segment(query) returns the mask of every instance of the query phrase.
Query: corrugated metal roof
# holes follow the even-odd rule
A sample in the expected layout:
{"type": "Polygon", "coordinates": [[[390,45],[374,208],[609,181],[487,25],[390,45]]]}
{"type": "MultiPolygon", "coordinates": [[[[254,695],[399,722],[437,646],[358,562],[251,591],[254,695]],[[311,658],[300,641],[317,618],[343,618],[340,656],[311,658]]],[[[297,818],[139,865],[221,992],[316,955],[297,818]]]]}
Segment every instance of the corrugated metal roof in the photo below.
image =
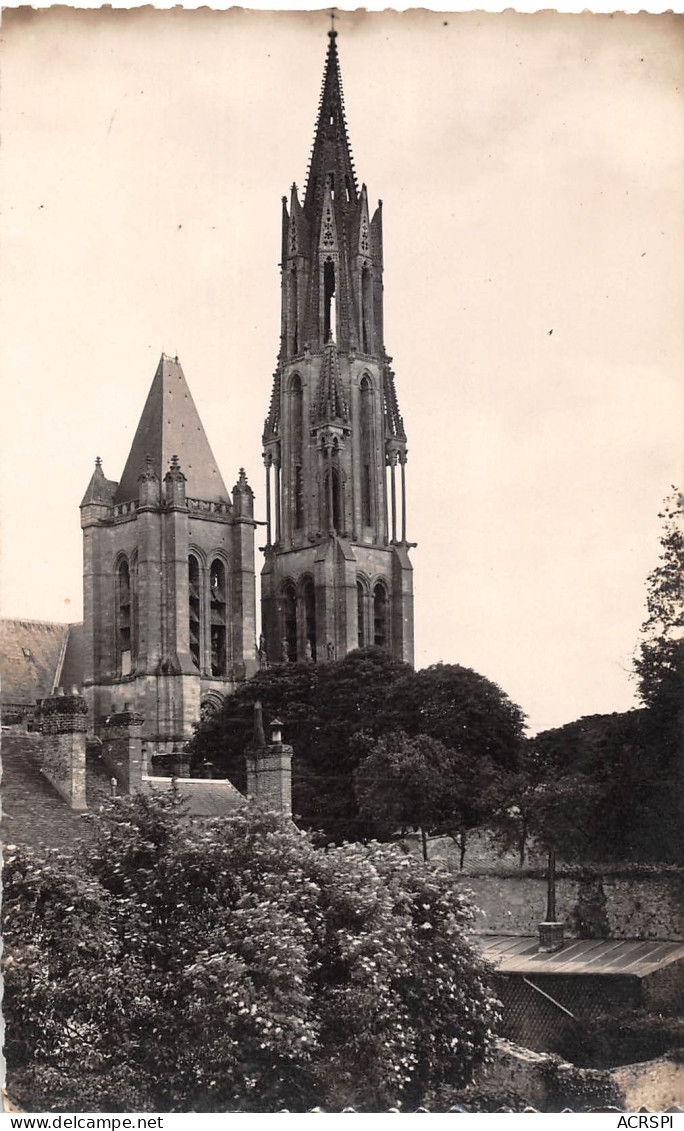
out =
{"type": "Polygon", "coordinates": [[[500,972],[522,974],[629,975],[642,978],[673,962],[684,960],[684,943],[652,940],[626,940],[608,939],[568,940],[561,950],[551,953],[540,952],[537,937],[479,936],[475,941],[486,959],[500,972]]]}

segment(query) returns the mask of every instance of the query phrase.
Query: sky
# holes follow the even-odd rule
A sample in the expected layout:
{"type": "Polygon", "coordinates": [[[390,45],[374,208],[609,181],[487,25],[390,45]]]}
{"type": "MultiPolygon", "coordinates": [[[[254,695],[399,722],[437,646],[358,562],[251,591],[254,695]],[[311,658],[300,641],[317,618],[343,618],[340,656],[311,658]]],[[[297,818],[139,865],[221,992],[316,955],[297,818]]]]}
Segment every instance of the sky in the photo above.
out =
{"type": "MultiPolygon", "coordinates": [[[[635,705],[631,660],[645,613],[645,579],[658,560],[661,502],[682,477],[684,238],[682,214],[684,25],[677,16],[340,12],[338,43],[350,136],[358,176],[384,205],[385,333],[409,440],[408,524],[415,574],[416,667],[440,661],[469,666],[496,681],[527,713],[531,731],[635,705]]],[[[4,616],[70,621],[82,616],[80,503],[98,454],[108,477],[118,480],[161,352],[178,354],[225,481],[230,487],[244,465],[265,517],[261,439],[278,347],[281,196],[304,182],[327,44],[325,12],[69,10],[4,11],[0,45],[2,166],[0,364],[3,380],[0,596],[4,616]]]]}

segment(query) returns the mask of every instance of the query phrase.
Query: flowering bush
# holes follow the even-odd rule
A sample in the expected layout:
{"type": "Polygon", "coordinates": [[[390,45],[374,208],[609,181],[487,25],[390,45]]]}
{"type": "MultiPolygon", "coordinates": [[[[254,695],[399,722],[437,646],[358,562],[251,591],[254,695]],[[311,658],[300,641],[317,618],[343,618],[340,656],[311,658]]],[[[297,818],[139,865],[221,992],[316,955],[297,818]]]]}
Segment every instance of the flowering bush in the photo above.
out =
{"type": "Polygon", "coordinates": [[[4,879],[6,1048],[10,1089],[22,1105],[37,1110],[302,1111],[317,1105],[378,1110],[419,1103],[422,1096],[446,1083],[459,1087],[486,1054],[496,1017],[485,966],[466,940],[471,911],[442,869],[421,864],[391,846],[349,844],[327,849],[315,848],[308,837],[278,816],[249,808],[230,819],[193,824],[185,818],[176,794],[161,799],[143,796],[112,800],[96,822],[94,845],[72,855],[54,854],[42,862],[25,850],[8,852],[4,879]]]}

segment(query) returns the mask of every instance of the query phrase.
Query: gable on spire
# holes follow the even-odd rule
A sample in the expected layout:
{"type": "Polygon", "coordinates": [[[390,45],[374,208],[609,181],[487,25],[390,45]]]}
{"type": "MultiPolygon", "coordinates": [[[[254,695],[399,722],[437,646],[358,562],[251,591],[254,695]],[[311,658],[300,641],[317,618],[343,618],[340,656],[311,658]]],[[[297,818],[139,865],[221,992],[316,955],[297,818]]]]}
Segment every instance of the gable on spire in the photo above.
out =
{"type": "Polygon", "coordinates": [[[322,369],[312,412],[312,421],[314,425],[328,424],[336,422],[349,423],[349,409],[343,392],[339,360],[335,342],[331,339],[326,343],[322,369]]]}
{"type": "Polygon", "coordinates": [[[187,494],[191,497],[211,501],[229,502],[230,498],[212,452],[189,388],[178,359],[162,354],[138,426],[114,501],[118,503],[137,499],[139,491],[138,478],[152,469],[160,481],[164,478],[173,456],[178,456],[187,479],[187,494]]]}

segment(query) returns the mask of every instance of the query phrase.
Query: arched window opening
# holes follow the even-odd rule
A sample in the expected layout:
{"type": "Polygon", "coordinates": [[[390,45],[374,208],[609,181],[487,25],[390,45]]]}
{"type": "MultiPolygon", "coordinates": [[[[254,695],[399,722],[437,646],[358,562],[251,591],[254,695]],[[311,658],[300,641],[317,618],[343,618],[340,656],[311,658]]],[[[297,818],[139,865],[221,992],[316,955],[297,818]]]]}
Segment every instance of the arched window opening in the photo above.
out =
{"type": "Polygon", "coordinates": [[[292,453],[292,489],[294,505],[294,530],[301,530],[304,525],[303,459],[304,416],[302,383],[299,375],[295,375],[290,386],[291,392],[291,403],[292,425],[291,431],[292,453]]]}
{"type": "Polygon", "coordinates": [[[366,641],[366,629],[365,590],[363,584],[358,580],[356,584],[357,590],[357,612],[358,634],[358,646],[360,649],[365,647],[366,641]]]}
{"type": "Polygon", "coordinates": [[[130,566],[131,613],[131,661],[133,667],[139,651],[139,598],[138,575],[138,557],[136,551],[132,556],[130,566]]]}
{"type": "Polygon", "coordinates": [[[341,533],[345,530],[344,516],[345,512],[344,485],[339,470],[333,466],[326,477],[325,505],[326,528],[341,533]]]}
{"type": "Polygon", "coordinates": [[[227,605],[225,568],[221,560],[217,559],[211,563],[209,578],[210,582],[210,606],[211,668],[212,676],[219,677],[226,675],[227,660],[227,605]]]}
{"type": "Polygon", "coordinates": [[[332,260],[328,259],[324,264],[324,341],[327,342],[331,337],[334,339],[336,335],[336,324],[335,295],[336,287],[335,266],[332,260]]]}
{"type": "Polygon", "coordinates": [[[131,672],[131,587],[129,566],[127,560],[122,560],[118,568],[117,576],[118,630],[118,645],[119,675],[128,676],[131,672]]]}
{"type": "Polygon", "coordinates": [[[373,596],[374,632],[374,644],[378,647],[386,647],[388,642],[388,601],[386,589],[382,583],[378,582],[374,587],[373,596]]]}
{"type": "Polygon", "coordinates": [[[283,590],[283,660],[296,663],[297,657],[297,600],[294,585],[288,583],[283,590]]]}
{"type": "Polygon", "coordinates": [[[371,381],[365,376],[361,381],[360,430],[361,482],[361,498],[362,526],[369,527],[372,523],[372,479],[371,475],[373,444],[373,401],[371,381]]]}
{"type": "Polygon", "coordinates": [[[201,665],[201,597],[199,564],[197,558],[191,554],[188,559],[189,605],[189,644],[191,657],[195,667],[200,671],[201,665]]]}
{"type": "Polygon", "coordinates": [[[362,349],[365,354],[372,353],[372,342],[371,307],[371,273],[369,267],[363,266],[361,277],[362,337],[362,349]]]}
{"type": "Polygon", "coordinates": [[[351,199],[351,192],[349,176],[345,174],[345,182],[346,198],[348,204],[351,199]]]}
{"type": "Polygon", "coordinates": [[[305,581],[303,589],[303,599],[305,618],[305,632],[307,648],[306,653],[307,657],[315,661],[316,659],[316,616],[315,593],[313,581],[310,578],[305,581]]]}
{"type": "Polygon", "coordinates": [[[290,299],[290,312],[289,325],[291,337],[291,351],[294,356],[299,352],[298,316],[299,312],[298,289],[298,278],[297,267],[292,267],[291,272],[290,299]]]}

